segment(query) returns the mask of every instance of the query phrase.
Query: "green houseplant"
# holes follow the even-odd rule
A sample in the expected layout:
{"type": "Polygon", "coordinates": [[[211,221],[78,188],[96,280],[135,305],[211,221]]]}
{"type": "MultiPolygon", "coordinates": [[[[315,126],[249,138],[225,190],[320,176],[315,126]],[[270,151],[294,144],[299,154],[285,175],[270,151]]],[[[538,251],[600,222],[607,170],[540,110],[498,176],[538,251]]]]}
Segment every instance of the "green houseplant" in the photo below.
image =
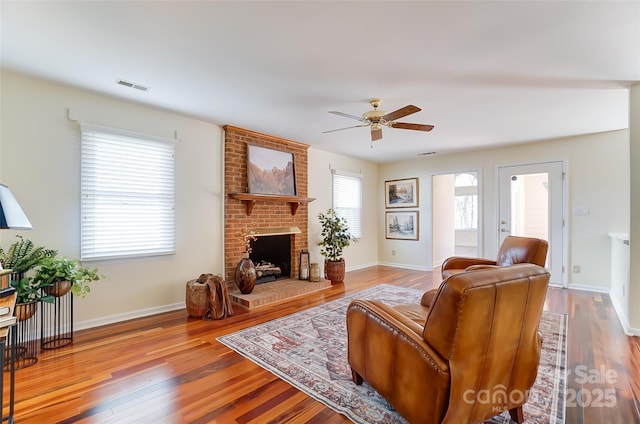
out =
{"type": "Polygon", "coordinates": [[[54,299],[53,296],[47,295],[42,293],[43,284],[36,282],[32,277],[24,276],[19,279],[12,279],[10,282],[11,286],[16,289],[16,301],[15,316],[19,321],[23,321],[29,319],[35,314],[38,300],[51,303],[54,299]]]}
{"type": "Polygon", "coordinates": [[[91,292],[90,283],[100,280],[105,277],[98,274],[98,269],[80,266],[77,261],[64,258],[53,257],[55,258],[47,258],[43,260],[34,277],[34,282],[38,285],[44,287],[46,291],[50,293],[54,296],[61,296],[70,290],[74,296],[84,297],[91,292]]]}
{"type": "Polygon", "coordinates": [[[48,249],[42,246],[35,246],[31,240],[25,238],[20,235],[15,236],[19,239],[11,245],[6,251],[0,248],[0,262],[4,268],[13,270],[9,279],[12,287],[16,288],[16,302],[15,315],[20,322],[30,318],[35,314],[38,301],[52,302],[54,298],[41,292],[42,285],[35,281],[30,277],[25,274],[40,265],[44,259],[52,257],[56,255],[57,251],[53,249],[48,249]]]}
{"type": "Polygon", "coordinates": [[[21,279],[26,272],[38,266],[46,258],[54,257],[58,252],[53,249],[48,249],[42,246],[35,246],[31,240],[26,239],[19,235],[15,235],[19,240],[15,242],[5,251],[0,247],[0,262],[5,269],[11,269],[13,273],[20,277],[16,279],[21,279]]]}
{"type": "Polygon", "coordinates": [[[334,210],[331,208],[324,213],[319,213],[318,218],[322,227],[321,234],[321,240],[318,244],[321,248],[321,253],[325,258],[325,276],[334,284],[343,282],[345,274],[345,263],[342,257],[343,250],[350,245],[351,241],[355,241],[349,230],[346,219],[338,216],[334,210]]]}

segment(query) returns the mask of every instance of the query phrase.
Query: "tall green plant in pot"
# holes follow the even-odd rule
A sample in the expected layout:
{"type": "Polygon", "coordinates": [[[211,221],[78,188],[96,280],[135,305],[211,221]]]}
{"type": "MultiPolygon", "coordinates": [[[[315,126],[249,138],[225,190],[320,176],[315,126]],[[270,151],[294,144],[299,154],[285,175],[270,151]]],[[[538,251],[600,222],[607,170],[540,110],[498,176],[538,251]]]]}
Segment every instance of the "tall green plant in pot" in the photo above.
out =
{"type": "Polygon", "coordinates": [[[325,258],[325,278],[329,279],[332,284],[338,284],[344,282],[345,270],[346,265],[342,255],[344,248],[348,247],[352,241],[356,241],[352,236],[349,230],[346,219],[338,216],[334,210],[330,208],[324,213],[319,213],[318,216],[322,229],[321,234],[321,240],[318,244],[321,248],[321,253],[325,258]]]}

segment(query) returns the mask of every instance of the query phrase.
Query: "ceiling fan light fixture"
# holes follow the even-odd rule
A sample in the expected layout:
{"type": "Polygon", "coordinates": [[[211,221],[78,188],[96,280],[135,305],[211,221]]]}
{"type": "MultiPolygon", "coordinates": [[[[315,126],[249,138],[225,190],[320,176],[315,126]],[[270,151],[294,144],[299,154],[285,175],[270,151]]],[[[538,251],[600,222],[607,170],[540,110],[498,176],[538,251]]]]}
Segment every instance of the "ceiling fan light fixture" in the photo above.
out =
{"type": "Polygon", "coordinates": [[[383,111],[376,110],[372,110],[372,111],[365,112],[362,116],[363,119],[368,120],[375,122],[380,121],[380,120],[386,113],[383,111]]]}
{"type": "Polygon", "coordinates": [[[351,128],[362,127],[371,127],[371,138],[372,142],[382,138],[382,127],[397,128],[402,129],[422,131],[431,131],[434,127],[433,125],[409,123],[403,122],[397,122],[396,120],[422,110],[418,107],[413,105],[409,105],[389,113],[377,109],[382,101],[379,99],[371,99],[370,104],[374,109],[366,112],[360,117],[337,111],[329,111],[329,113],[356,120],[362,124],[349,127],[326,131],[324,133],[339,131],[351,128]]]}

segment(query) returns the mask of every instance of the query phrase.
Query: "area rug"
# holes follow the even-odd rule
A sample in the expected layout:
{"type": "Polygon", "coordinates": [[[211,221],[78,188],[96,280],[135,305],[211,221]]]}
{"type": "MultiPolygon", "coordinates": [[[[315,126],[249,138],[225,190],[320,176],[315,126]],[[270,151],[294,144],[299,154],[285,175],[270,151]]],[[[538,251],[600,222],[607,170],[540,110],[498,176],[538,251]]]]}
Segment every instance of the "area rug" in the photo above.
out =
{"type": "MultiPolygon", "coordinates": [[[[418,303],[423,293],[417,290],[388,285],[379,285],[368,289],[348,295],[340,299],[231,334],[217,338],[220,342],[291,384],[295,387],[356,423],[407,423],[373,388],[365,383],[361,386],[354,385],[347,359],[346,309],[353,299],[377,299],[389,304],[418,303]]],[[[543,312],[540,327],[544,340],[537,379],[530,393],[529,401],[524,405],[525,423],[563,423],[565,412],[564,406],[566,355],[566,315],[543,312]]],[[[491,423],[510,423],[510,416],[506,412],[487,421],[491,423]]]]}

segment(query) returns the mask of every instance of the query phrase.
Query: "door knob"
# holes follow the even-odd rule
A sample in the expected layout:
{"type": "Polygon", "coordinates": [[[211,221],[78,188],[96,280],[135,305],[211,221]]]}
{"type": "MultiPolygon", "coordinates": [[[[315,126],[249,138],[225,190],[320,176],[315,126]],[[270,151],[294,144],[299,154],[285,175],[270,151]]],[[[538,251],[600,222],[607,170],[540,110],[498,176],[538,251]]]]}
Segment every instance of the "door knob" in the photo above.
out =
{"type": "Polygon", "coordinates": [[[500,231],[503,232],[507,232],[509,231],[505,228],[501,228],[500,231]]]}

